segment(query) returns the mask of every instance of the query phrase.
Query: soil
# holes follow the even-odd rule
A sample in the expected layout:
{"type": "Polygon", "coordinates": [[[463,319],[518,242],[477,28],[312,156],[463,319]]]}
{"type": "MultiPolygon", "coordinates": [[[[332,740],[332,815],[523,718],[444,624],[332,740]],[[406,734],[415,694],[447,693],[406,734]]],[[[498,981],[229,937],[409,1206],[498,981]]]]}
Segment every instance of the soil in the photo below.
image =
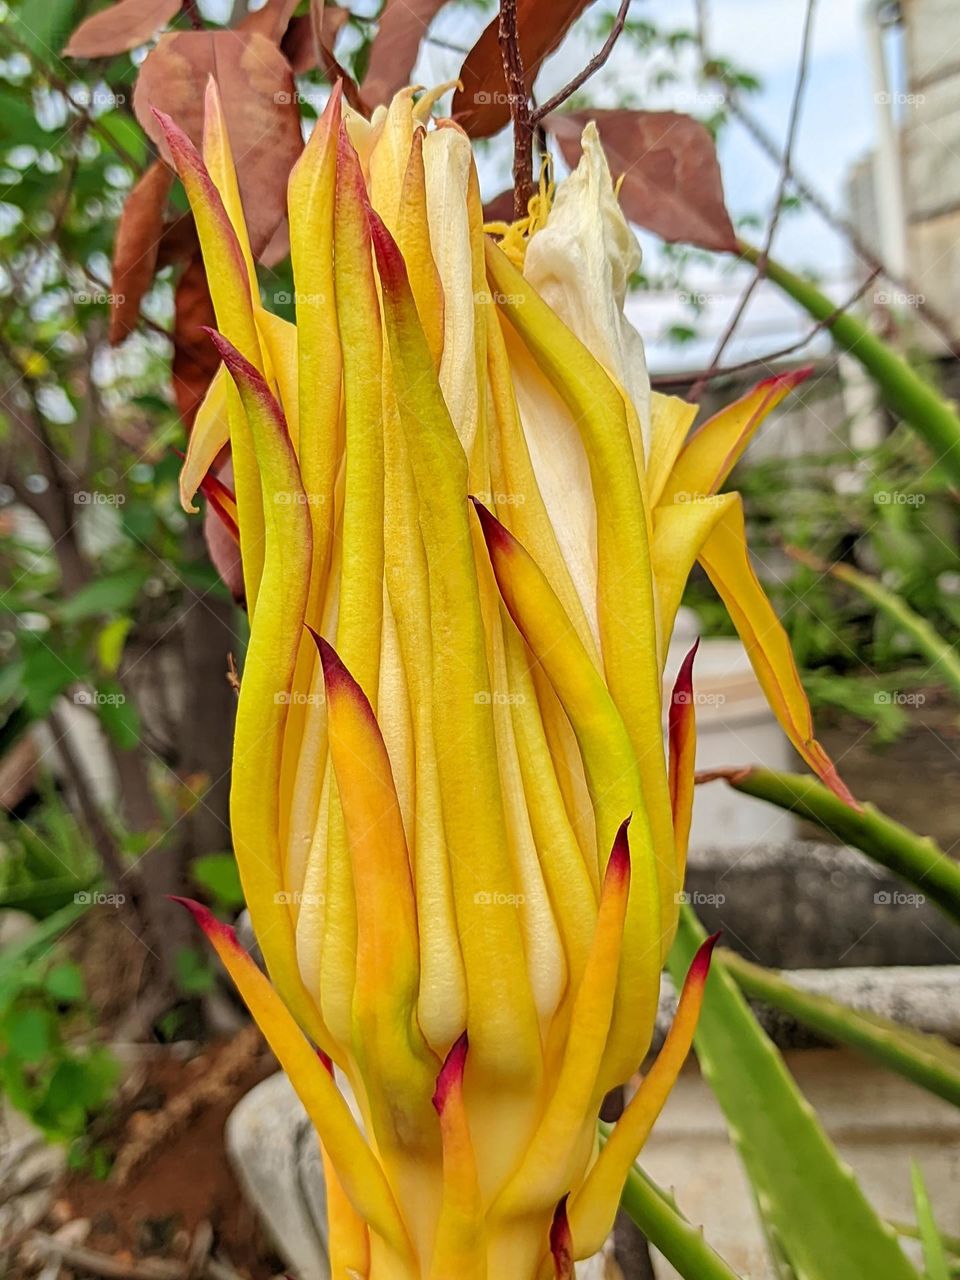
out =
{"type": "Polygon", "coordinates": [[[241,1096],[277,1067],[257,1036],[244,1031],[231,1040],[209,1046],[184,1060],[170,1052],[134,1067],[133,1086],[124,1090],[125,1099],[103,1144],[114,1159],[114,1173],[104,1180],[87,1173],[69,1173],[57,1193],[47,1230],[75,1219],[89,1220],[91,1229],[84,1246],[124,1261],[152,1257],[185,1258],[198,1229],[212,1228],[212,1254],[249,1280],[266,1280],[284,1271],[233,1176],[224,1147],[223,1131],[226,1118],[241,1096]],[[237,1044],[246,1035],[236,1072],[213,1092],[203,1085],[222,1074],[224,1054],[238,1059],[237,1044]],[[132,1171],[119,1183],[115,1171],[125,1162],[132,1171]]]}
{"type": "MultiPolygon", "coordinates": [[[[920,834],[932,837],[947,854],[960,859],[960,722],[955,699],[930,693],[922,704],[910,708],[910,725],[895,742],[881,746],[872,741],[872,729],[853,717],[838,717],[830,722],[822,713],[817,716],[819,737],[853,794],[920,834]]],[[[804,824],[803,836],[823,841],[825,835],[817,828],[804,824]]]]}

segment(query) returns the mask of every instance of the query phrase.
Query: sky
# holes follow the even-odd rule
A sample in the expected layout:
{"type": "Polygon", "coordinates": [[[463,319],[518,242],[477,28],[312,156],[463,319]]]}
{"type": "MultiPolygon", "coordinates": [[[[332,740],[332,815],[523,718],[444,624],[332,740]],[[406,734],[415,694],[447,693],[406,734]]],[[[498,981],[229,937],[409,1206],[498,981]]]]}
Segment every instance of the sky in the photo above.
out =
{"type": "MultiPolygon", "coordinates": [[[[793,155],[794,167],[835,207],[845,210],[845,183],[850,166],[872,147],[875,111],[862,14],[865,0],[832,0],[818,4],[799,129],[793,155]]],[[[751,110],[780,142],[785,138],[796,77],[805,11],[805,0],[712,0],[708,7],[708,39],[711,50],[757,75],[764,87],[749,99],[751,110]]],[[[696,325],[701,338],[682,348],[660,339],[670,323],[690,321],[682,304],[662,295],[632,298],[630,313],[645,335],[651,368],[661,371],[705,364],[751,270],[730,271],[730,263],[718,261],[715,267],[696,270],[689,283],[709,300],[696,325]]],[[[814,270],[838,302],[855,290],[849,253],[843,241],[813,210],[783,215],[775,243],[775,254],[793,268],[814,270]]],[[[738,123],[732,123],[721,138],[720,159],[727,202],[732,216],[769,213],[777,186],[779,171],[738,123]]],[[[737,338],[726,353],[728,364],[786,344],[804,334],[811,323],[773,288],[765,285],[756,294],[737,338]]],[[[598,44],[584,18],[562,49],[546,63],[535,88],[541,101],[557,89],[584,64],[598,44]]],[[[601,105],[620,102],[620,88],[636,84],[636,53],[624,41],[591,84],[591,99],[601,105]]],[[[695,0],[633,0],[631,15],[649,20],[666,30],[694,26],[695,0]]],[[[711,107],[696,102],[692,79],[663,89],[643,105],[707,113],[711,107]]],[[[482,24],[480,16],[458,14],[452,21],[441,13],[430,33],[469,46],[482,24]]],[[[427,84],[456,73],[457,54],[426,44],[417,75],[427,84]]],[[[489,168],[502,186],[503,158],[494,166],[481,164],[481,180],[491,196],[489,168]]],[[[640,233],[645,254],[657,255],[655,237],[640,233]]],[[[614,0],[598,0],[589,13],[617,9],[614,0]]]]}
{"type": "MultiPolygon", "coordinates": [[[[834,207],[845,211],[845,183],[850,166],[872,147],[875,111],[862,14],[867,0],[820,0],[816,7],[813,39],[793,164],[834,207]]],[[[806,5],[804,0],[708,0],[708,43],[712,52],[759,76],[763,89],[749,100],[751,110],[780,142],[785,138],[795,82],[806,5]]],[[[696,270],[687,283],[710,301],[696,323],[700,339],[682,348],[661,339],[672,322],[689,322],[690,314],[676,298],[633,296],[630,314],[645,335],[651,367],[657,371],[704,365],[751,271],[718,259],[715,266],[696,270]]],[[[856,289],[850,255],[843,241],[814,211],[798,211],[781,217],[774,254],[793,268],[815,270],[826,290],[839,302],[856,289]]],[[[721,137],[720,160],[728,206],[733,216],[770,213],[779,171],[735,121],[721,137]]],[[[810,323],[770,285],[759,288],[725,362],[732,363],[787,344],[806,332],[810,323]]],[[[615,12],[619,0],[596,0],[559,51],[545,63],[535,89],[541,102],[580,69],[599,45],[591,28],[599,11],[615,12]]],[[[591,100],[600,105],[621,104],[623,89],[637,86],[638,53],[622,39],[606,67],[590,83],[591,100]]],[[[467,49],[484,26],[490,14],[457,7],[441,11],[430,29],[430,36],[467,49]]],[[[695,0],[632,0],[631,16],[651,21],[666,30],[695,26],[695,0]]],[[[427,40],[415,70],[415,79],[428,86],[456,76],[461,56],[427,40]]],[[[509,139],[501,138],[478,161],[485,198],[497,194],[509,172],[509,139]]],[[[693,78],[650,95],[641,105],[709,114],[710,105],[696,102],[693,78]]],[[[654,261],[657,251],[655,237],[640,233],[645,253],[654,261]]],[[[351,0],[354,11],[375,13],[377,0],[351,0]]],[[[221,0],[204,0],[203,8],[213,10],[221,0]]],[[[896,50],[889,49],[891,64],[896,67],[896,50]]]]}

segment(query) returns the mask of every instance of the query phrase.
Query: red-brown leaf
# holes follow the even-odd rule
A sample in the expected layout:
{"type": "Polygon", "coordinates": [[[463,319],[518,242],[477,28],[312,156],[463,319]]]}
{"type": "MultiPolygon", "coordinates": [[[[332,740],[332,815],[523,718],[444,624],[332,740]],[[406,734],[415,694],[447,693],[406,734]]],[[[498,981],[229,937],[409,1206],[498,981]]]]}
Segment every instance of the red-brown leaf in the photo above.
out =
{"type": "Polygon", "coordinates": [[[258,11],[248,13],[236,29],[246,32],[254,32],[264,35],[279,46],[300,0],[268,0],[258,11]]]}
{"type": "Polygon", "coordinates": [[[361,97],[368,110],[389,101],[398,90],[407,85],[418,56],[420,46],[433,18],[446,0],[386,0],[372,45],[367,69],[360,87],[361,97]]]}
{"type": "MultiPolygon", "coordinates": [[[[471,137],[485,137],[496,133],[510,121],[510,110],[499,39],[499,19],[495,17],[483,32],[463,63],[459,75],[463,88],[454,95],[451,114],[471,137]]],[[[528,93],[543,62],[560,44],[571,26],[587,7],[592,0],[517,0],[517,25],[528,93]]]]}
{"type": "MultiPolygon", "coordinates": [[[[294,18],[289,25],[281,43],[281,49],[296,75],[302,75],[318,66],[317,43],[314,36],[312,15],[307,14],[294,18]]],[[[322,7],[321,24],[321,42],[323,47],[332,53],[337,35],[349,17],[349,10],[337,5],[327,4],[322,7]]]]}
{"type": "Polygon", "coordinates": [[[174,350],[172,373],[174,393],[182,420],[189,428],[219,364],[219,358],[204,328],[216,326],[216,320],[202,261],[198,253],[187,265],[180,277],[175,291],[174,350]]]}
{"type": "Polygon", "coordinates": [[[737,239],[725,206],[721,176],[714,141],[706,126],[690,116],[673,112],[650,112],[616,109],[553,114],[544,122],[557,141],[566,161],[572,168],[580,156],[580,137],[587,120],[594,119],[614,177],[623,176],[619,199],[629,219],[659,235],[668,242],[682,242],[717,251],[736,251],[737,239]]]}
{"type": "Polygon", "coordinates": [[[158,251],[164,228],[164,214],[166,202],[173,180],[172,171],[159,159],[147,169],[128,195],[118,224],[113,255],[112,286],[113,301],[111,309],[109,340],[113,345],[121,342],[137,325],[142,298],[151,285],[156,268],[158,251]]]}
{"type": "Polygon", "coordinates": [[[203,106],[207,78],[212,73],[218,82],[238,174],[239,187],[253,250],[258,256],[271,239],[285,213],[287,178],[303,146],[292,70],[275,43],[259,33],[219,30],[199,32],[178,32],[165,35],[143,63],[134,94],[134,108],[141,125],[169,160],[162,131],[150,107],[157,107],[172,116],[198,146],[202,142],[203,106]]]}
{"type": "Polygon", "coordinates": [[[63,52],[65,56],[88,58],[114,55],[134,48],[148,41],[174,17],[181,8],[181,0],[121,0],[109,8],[93,15],[80,24],[73,33],[63,52]]]}

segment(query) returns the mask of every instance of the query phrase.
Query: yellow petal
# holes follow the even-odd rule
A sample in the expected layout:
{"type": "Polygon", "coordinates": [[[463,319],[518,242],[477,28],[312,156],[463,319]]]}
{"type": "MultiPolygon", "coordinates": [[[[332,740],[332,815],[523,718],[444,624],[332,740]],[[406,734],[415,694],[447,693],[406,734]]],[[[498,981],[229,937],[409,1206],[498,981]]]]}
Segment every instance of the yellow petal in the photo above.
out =
{"type": "Polygon", "coordinates": [[[574,1196],[569,1216],[575,1258],[586,1258],[601,1248],[612,1227],[623,1186],[630,1168],[647,1138],[670,1093],[692,1045],[709,970],[712,951],[719,935],[714,935],[703,943],[690,965],[670,1031],[656,1059],[618,1121],[582,1187],[574,1196]]]}
{"type": "Polygon", "coordinates": [[[502,905],[515,900],[516,890],[509,865],[491,707],[476,696],[491,688],[466,500],[467,464],[439,386],[398,249],[374,214],[371,224],[384,300],[384,318],[390,345],[397,396],[419,500],[420,522],[428,568],[433,644],[434,731],[444,819],[468,991],[468,1028],[475,1064],[494,1076],[536,1079],[540,1058],[539,1033],[529,985],[517,979],[526,970],[517,912],[502,905]]]}
{"type": "Polygon", "coordinates": [[[187,444],[186,455],[179,479],[180,502],[185,512],[195,513],[199,510],[192,501],[202,482],[220,453],[229,442],[229,426],[227,408],[227,399],[229,378],[222,364],[217,370],[197,411],[187,444]]]}
{"type": "MultiPolygon", "coordinates": [[[[649,1041],[658,996],[662,933],[659,879],[673,882],[675,866],[660,869],[645,816],[642,789],[633,748],[621,716],[542,573],[527,552],[481,504],[475,503],[496,579],[508,611],[559,697],[578,741],[597,822],[597,837],[605,868],[617,832],[626,817],[633,816],[632,865],[628,931],[621,965],[620,998],[608,1054],[609,1087],[635,1071],[649,1041]]],[[[672,858],[672,830],[665,856],[672,858]]]]}
{"type": "Polygon", "coordinates": [[[587,350],[549,309],[500,250],[488,242],[487,269],[500,306],[573,415],[588,460],[596,515],[597,574],[596,591],[602,656],[608,687],[627,727],[638,762],[645,806],[655,842],[664,912],[671,916],[677,886],[673,882],[672,825],[665,763],[660,735],[661,683],[647,518],[622,396],[587,350]]]}
{"type": "Polygon", "coordinates": [[[606,870],[594,940],[575,1002],[560,1070],[542,1119],[520,1165],[494,1206],[492,1214],[505,1216],[541,1213],[551,1207],[565,1190],[579,1181],[593,1142],[594,1117],[600,1098],[598,1076],[611,1024],[620,961],[630,881],[630,857],[626,821],[620,826],[606,870]]]}
{"type": "Polygon", "coordinates": [[[440,1119],[443,1150],[443,1193],[435,1244],[429,1274],[431,1280],[448,1280],[452,1277],[464,1280],[485,1280],[487,1272],[483,1234],[483,1212],[474,1153],[463,1092],[463,1077],[467,1054],[467,1037],[465,1033],[452,1047],[438,1077],[432,1101],[440,1119]]]}
{"type": "Polygon", "coordinates": [[[792,744],[813,770],[839,797],[851,804],[855,803],[830,758],[816,738],[809,703],[802,685],[788,638],[754,571],[748,553],[742,503],[737,495],[737,501],[727,509],[700,551],[700,561],[725,605],[745,647],[769,703],[792,744]]]}
{"type": "Polygon", "coordinates": [[[764,418],[798,385],[810,375],[812,369],[808,367],[763,380],[748,393],[716,414],[694,433],[680,453],[663,490],[661,501],[665,504],[717,492],[744,451],[764,418]]]}
{"type": "Polygon", "coordinates": [[[327,1069],[265,977],[246,951],[240,946],[232,930],[215,919],[205,907],[184,899],[177,899],[191,910],[237,987],[240,994],[297,1093],[320,1136],[355,1211],[403,1258],[411,1256],[405,1229],[381,1167],[359,1131],[351,1113],[327,1069]]]}
{"type": "Polygon", "coordinates": [[[303,622],[311,556],[311,533],[298,468],[281,413],[262,376],[220,335],[213,334],[214,342],[237,388],[254,440],[263,483],[263,509],[267,517],[262,592],[264,609],[253,619],[238,701],[231,785],[231,821],[234,849],[253,925],[270,973],[282,995],[311,1036],[328,1052],[331,1044],[300,979],[280,841],[280,781],[283,736],[303,622]]]}

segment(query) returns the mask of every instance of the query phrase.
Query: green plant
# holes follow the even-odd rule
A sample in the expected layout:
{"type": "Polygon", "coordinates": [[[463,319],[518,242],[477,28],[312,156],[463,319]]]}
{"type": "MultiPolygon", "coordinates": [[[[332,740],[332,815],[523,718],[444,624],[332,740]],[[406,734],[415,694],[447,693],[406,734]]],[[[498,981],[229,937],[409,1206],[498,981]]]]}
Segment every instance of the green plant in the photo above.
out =
{"type": "Polygon", "coordinates": [[[69,1143],[74,1161],[91,1154],[85,1140],[91,1121],[110,1103],[119,1075],[119,1066],[107,1048],[89,1041],[90,1015],[82,972],[75,964],[47,956],[21,964],[2,963],[0,970],[0,1088],[15,1108],[27,1116],[49,1140],[69,1143]]]}

